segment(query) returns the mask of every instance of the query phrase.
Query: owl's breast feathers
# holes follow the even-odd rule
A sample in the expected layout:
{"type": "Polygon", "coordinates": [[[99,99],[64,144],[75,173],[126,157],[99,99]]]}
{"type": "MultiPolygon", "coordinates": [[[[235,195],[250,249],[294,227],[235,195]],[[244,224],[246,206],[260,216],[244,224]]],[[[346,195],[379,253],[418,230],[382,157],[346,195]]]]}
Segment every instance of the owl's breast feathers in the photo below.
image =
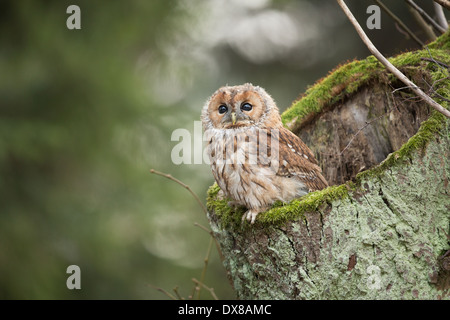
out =
{"type": "Polygon", "coordinates": [[[296,136],[288,130],[282,127],[271,129],[263,129],[252,127],[238,129],[226,130],[214,130],[208,145],[208,152],[210,157],[212,172],[218,184],[225,193],[238,203],[242,204],[249,208],[261,208],[270,206],[275,200],[288,201],[312,191],[319,190],[327,187],[327,183],[321,174],[321,170],[310,149],[296,136]]]}

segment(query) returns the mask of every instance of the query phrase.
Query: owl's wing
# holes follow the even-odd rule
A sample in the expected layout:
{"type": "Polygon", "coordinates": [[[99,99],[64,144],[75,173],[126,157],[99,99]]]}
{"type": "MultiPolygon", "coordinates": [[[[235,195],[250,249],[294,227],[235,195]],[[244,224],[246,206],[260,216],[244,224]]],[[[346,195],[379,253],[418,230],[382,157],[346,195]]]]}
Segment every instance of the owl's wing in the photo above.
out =
{"type": "Polygon", "coordinates": [[[318,165],[313,153],[300,138],[284,127],[282,127],[278,130],[279,156],[279,165],[277,175],[289,177],[295,177],[303,182],[311,191],[320,190],[328,186],[327,182],[321,173],[321,169],[318,165]]]}

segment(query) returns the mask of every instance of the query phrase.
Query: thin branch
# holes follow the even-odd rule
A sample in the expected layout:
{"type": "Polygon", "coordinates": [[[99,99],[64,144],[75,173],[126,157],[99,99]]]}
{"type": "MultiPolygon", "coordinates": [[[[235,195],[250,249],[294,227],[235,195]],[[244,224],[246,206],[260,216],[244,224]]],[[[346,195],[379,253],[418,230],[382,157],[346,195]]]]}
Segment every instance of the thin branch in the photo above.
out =
{"type": "Polygon", "coordinates": [[[443,8],[442,6],[435,2],[433,3],[434,7],[436,16],[439,23],[443,28],[448,29],[449,27],[447,19],[444,13],[443,8]]]}
{"type": "MultiPolygon", "coordinates": [[[[209,259],[214,238],[211,235],[210,240],[208,247],[207,253],[204,260],[204,266],[202,270],[200,281],[203,284],[206,273],[207,268],[209,261],[209,259]]],[[[200,287],[197,291],[197,299],[201,298],[200,297],[200,287]]]]}
{"type": "MultiPolygon", "coordinates": [[[[429,61],[434,63],[438,65],[438,67],[442,69],[445,74],[446,71],[448,75],[450,70],[450,66],[440,61],[437,61],[432,55],[427,46],[426,48],[429,54],[430,58],[421,58],[421,60],[429,61]]],[[[435,85],[439,82],[450,79],[450,76],[447,76],[447,77],[435,80],[430,86],[425,79],[423,79],[425,83],[429,86],[431,92],[432,90],[433,94],[433,95],[438,97],[442,100],[449,102],[450,102],[450,99],[444,97],[435,90],[435,85]]]]}
{"type": "Polygon", "coordinates": [[[435,0],[433,1],[439,4],[443,7],[444,7],[448,10],[450,10],[450,0],[435,0]]]}
{"type": "Polygon", "coordinates": [[[179,300],[186,300],[179,294],[178,290],[178,286],[177,286],[173,288],[173,290],[176,296],[179,300]]]}
{"type": "Polygon", "coordinates": [[[181,181],[175,178],[169,174],[167,174],[151,169],[150,172],[151,173],[159,175],[167,178],[179,184],[183,187],[189,191],[199,204],[202,208],[203,212],[204,210],[205,215],[207,214],[207,210],[206,208],[199,198],[192,190],[189,186],[185,184],[181,181]]]}
{"type": "Polygon", "coordinates": [[[448,80],[450,79],[448,76],[447,78],[443,78],[435,81],[431,85],[427,83],[427,82],[424,78],[423,80],[429,87],[431,92],[432,92],[434,96],[436,96],[442,100],[449,102],[450,102],[450,99],[444,97],[440,94],[435,91],[434,87],[437,82],[444,80],[448,80]]]}
{"type": "Polygon", "coordinates": [[[192,300],[194,297],[196,291],[199,290],[199,286],[198,285],[194,283],[195,285],[193,287],[192,292],[190,296],[188,296],[188,299],[192,300]]]}
{"type": "Polygon", "coordinates": [[[382,0],[374,0],[402,29],[423,48],[424,44],[405,24],[400,18],[396,15],[385,5],[380,1],[382,0]]]}
{"type": "Polygon", "coordinates": [[[393,90],[392,93],[396,93],[394,92],[402,90],[407,89],[411,89],[414,87],[412,86],[402,86],[404,87],[400,87],[393,90]]]}
{"type": "MultiPolygon", "coordinates": [[[[428,47],[428,45],[426,48],[430,57],[430,59],[435,63],[439,65],[437,66],[441,66],[440,67],[444,72],[447,71],[449,70],[445,70],[442,66],[443,63],[442,62],[440,63],[436,60],[435,60],[430,51],[428,47]]],[[[444,64],[448,69],[450,67],[444,64]]]]}
{"type": "Polygon", "coordinates": [[[432,62],[433,62],[439,65],[448,69],[450,69],[450,66],[440,61],[436,61],[435,59],[431,58],[422,57],[421,60],[432,62]]]}
{"type": "Polygon", "coordinates": [[[432,99],[426,94],[393,65],[383,56],[373,44],[367,36],[343,0],[336,0],[341,7],[355,28],[362,40],[367,46],[371,53],[392,73],[401,81],[406,85],[411,87],[412,90],[428,104],[436,110],[441,113],[450,119],[450,111],[446,109],[432,99]]]}
{"type": "MultiPolygon", "coordinates": [[[[175,178],[171,175],[160,172],[153,169],[151,169],[150,172],[167,178],[179,184],[189,191],[191,194],[201,206],[206,216],[207,210],[199,198],[192,190],[190,187],[181,181],[175,178]]],[[[216,245],[217,250],[218,250],[221,261],[223,262],[224,258],[219,245],[212,232],[213,231],[208,231],[208,232],[214,240],[216,245]]],[[[200,227],[201,226],[197,224],[197,226],[199,226],[200,227]]]]}
{"type": "MultiPolygon", "coordinates": [[[[195,221],[194,225],[200,228],[208,233],[213,237],[214,237],[213,231],[203,226],[196,222],[195,221]]],[[[224,257],[222,253],[221,249],[218,243],[215,238],[214,238],[217,250],[218,251],[221,262],[225,261],[224,260],[224,257]]]]}
{"type": "Polygon", "coordinates": [[[212,236],[213,236],[213,234],[211,230],[204,226],[196,222],[195,221],[194,226],[196,226],[205,231],[212,236]]]}
{"type": "Polygon", "coordinates": [[[192,280],[197,286],[201,286],[202,287],[208,291],[209,291],[212,296],[215,300],[219,300],[216,294],[215,293],[214,288],[207,287],[207,286],[200,281],[196,280],[198,279],[193,278],[192,280]]]}
{"type": "Polygon", "coordinates": [[[174,296],[165,290],[159,287],[154,286],[150,284],[147,285],[161,292],[173,300],[177,300],[177,297],[174,296]]]}
{"type": "Polygon", "coordinates": [[[429,23],[437,30],[442,33],[446,33],[446,29],[445,29],[441,26],[432,18],[420,7],[412,0],[405,0],[409,6],[410,5],[413,8],[429,23]]]}
{"type": "Polygon", "coordinates": [[[429,40],[434,41],[437,37],[433,30],[433,29],[424,19],[414,8],[408,5],[408,9],[412,15],[415,20],[425,33],[429,39],[429,40]]]}

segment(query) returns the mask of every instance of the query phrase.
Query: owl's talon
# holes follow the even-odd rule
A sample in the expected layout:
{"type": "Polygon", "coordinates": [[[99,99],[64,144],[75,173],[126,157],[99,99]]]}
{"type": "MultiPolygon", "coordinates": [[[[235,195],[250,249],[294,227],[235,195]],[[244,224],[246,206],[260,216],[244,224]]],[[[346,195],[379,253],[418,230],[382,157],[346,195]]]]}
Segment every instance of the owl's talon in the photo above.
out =
{"type": "Polygon", "coordinates": [[[256,217],[258,214],[258,212],[256,211],[248,210],[242,217],[242,221],[246,220],[245,219],[251,223],[252,224],[254,224],[256,217]]]}

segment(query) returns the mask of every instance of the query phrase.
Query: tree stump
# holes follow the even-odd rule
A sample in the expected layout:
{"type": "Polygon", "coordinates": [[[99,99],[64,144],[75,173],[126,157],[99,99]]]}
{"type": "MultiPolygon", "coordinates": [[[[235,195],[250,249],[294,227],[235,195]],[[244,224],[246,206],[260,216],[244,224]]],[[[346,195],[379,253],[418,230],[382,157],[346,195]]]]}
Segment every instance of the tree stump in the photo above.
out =
{"type": "MultiPolygon", "coordinates": [[[[288,203],[275,203],[271,209],[259,215],[254,225],[241,221],[244,208],[232,209],[218,195],[219,188],[216,184],[208,190],[208,217],[215,237],[221,248],[229,278],[239,299],[449,299],[450,295],[450,185],[450,120],[430,109],[390,74],[371,56],[364,60],[351,62],[339,67],[312,87],[282,115],[284,124],[299,136],[314,152],[330,185],[327,189],[311,193],[288,203]]],[[[405,53],[391,59],[392,63],[449,110],[450,84],[448,66],[450,62],[450,37],[448,32],[425,50],[405,53]]]]}

